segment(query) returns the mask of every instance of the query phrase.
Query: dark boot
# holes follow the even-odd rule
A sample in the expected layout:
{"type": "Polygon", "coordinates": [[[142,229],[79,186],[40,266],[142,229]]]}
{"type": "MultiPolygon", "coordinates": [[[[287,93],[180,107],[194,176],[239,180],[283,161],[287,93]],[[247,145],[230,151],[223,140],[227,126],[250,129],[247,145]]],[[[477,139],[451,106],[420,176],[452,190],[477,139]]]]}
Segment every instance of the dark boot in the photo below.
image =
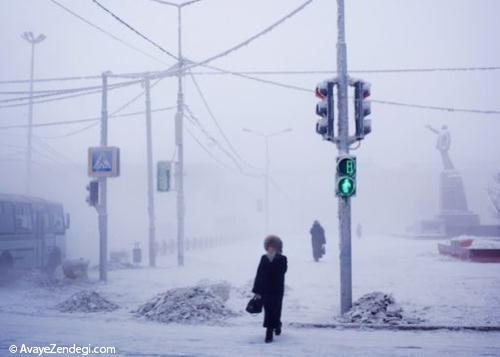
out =
{"type": "Polygon", "coordinates": [[[269,343],[273,341],[273,330],[272,328],[268,328],[266,329],[266,333],[265,342],[268,343],[269,343]]]}
{"type": "Polygon", "coordinates": [[[277,327],[275,330],[275,335],[277,336],[281,335],[281,327],[277,327]]]}

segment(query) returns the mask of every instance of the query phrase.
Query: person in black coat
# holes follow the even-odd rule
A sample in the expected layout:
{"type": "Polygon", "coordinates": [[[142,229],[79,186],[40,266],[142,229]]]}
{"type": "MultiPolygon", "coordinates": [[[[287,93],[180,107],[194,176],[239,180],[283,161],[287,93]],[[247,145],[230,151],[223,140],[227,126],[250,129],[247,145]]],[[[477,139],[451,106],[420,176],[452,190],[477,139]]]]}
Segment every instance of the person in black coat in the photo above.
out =
{"type": "Polygon", "coordinates": [[[324,245],[326,244],[325,232],[323,228],[319,222],[315,220],[310,230],[311,238],[312,243],[313,257],[316,262],[324,255],[325,251],[324,245]]]}
{"type": "Polygon", "coordinates": [[[273,332],[277,335],[281,335],[281,314],[284,291],[285,274],[287,270],[287,258],[282,253],[283,244],[279,237],[271,235],[266,238],[264,242],[264,246],[266,253],[261,258],[258,267],[252,291],[256,298],[261,298],[263,303],[264,311],[264,320],[263,325],[266,329],[265,343],[273,342],[273,332]]]}

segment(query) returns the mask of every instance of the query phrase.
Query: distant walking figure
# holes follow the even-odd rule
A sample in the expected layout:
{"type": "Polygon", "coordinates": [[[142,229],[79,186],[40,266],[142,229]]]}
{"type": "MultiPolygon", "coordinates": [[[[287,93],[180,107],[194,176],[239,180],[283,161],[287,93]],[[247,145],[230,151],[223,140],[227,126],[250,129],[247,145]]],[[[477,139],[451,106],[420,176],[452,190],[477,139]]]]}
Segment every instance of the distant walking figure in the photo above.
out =
{"type": "Polygon", "coordinates": [[[278,336],[281,334],[281,316],[282,304],[284,293],[284,286],[285,274],[287,270],[287,258],[282,253],[283,244],[280,238],[271,234],[264,240],[264,246],[266,253],[261,258],[258,267],[252,291],[255,295],[255,297],[263,299],[264,317],[263,325],[266,329],[265,343],[273,342],[273,332],[278,336]]]}
{"type": "Polygon", "coordinates": [[[362,227],[361,223],[358,223],[356,227],[356,235],[358,239],[362,237],[362,227]]]}
{"type": "Polygon", "coordinates": [[[310,230],[312,244],[313,256],[314,259],[317,263],[321,257],[325,254],[325,245],[326,243],[325,232],[323,228],[319,222],[315,220],[310,230]]]}

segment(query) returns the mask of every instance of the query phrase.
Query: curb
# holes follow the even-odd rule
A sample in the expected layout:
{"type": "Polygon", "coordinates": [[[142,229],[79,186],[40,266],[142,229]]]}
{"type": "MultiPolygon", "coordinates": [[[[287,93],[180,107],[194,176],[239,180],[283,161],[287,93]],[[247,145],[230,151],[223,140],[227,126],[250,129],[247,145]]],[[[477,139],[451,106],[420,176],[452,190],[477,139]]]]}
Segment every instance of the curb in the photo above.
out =
{"type": "Polygon", "coordinates": [[[288,326],[300,328],[314,328],[337,329],[352,329],[375,330],[404,331],[433,331],[437,330],[458,331],[498,332],[500,332],[500,326],[494,325],[491,326],[487,325],[482,325],[474,326],[468,325],[464,326],[456,325],[397,325],[371,324],[358,324],[350,323],[352,324],[342,323],[333,324],[325,323],[307,323],[291,322],[288,326]]]}

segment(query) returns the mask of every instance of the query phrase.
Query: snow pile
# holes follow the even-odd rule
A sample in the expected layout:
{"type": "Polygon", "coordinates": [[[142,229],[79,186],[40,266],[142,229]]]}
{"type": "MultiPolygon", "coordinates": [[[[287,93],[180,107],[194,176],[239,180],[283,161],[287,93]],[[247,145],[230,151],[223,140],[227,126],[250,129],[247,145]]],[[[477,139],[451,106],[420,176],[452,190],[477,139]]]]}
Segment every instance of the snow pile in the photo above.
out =
{"type": "Polygon", "coordinates": [[[217,322],[236,314],[225,306],[225,303],[229,297],[230,285],[226,283],[209,284],[205,282],[193,287],[188,287],[172,289],[158,295],[148,302],[139,307],[135,312],[139,315],[146,317],[148,319],[165,323],[182,323],[189,324],[217,322]]]}
{"type": "Polygon", "coordinates": [[[113,311],[119,308],[117,305],[107,300],[97,293],[97,292],[89,290],[83,290],[77,293],[76,293],[71,296],[66,300],[56,306],[57,309],[62,312],[90,312],[113,311]]]}
{"type": "Polygon", "coordinates": [[[405,317],[403,314],[403,309],[396,302],[392,295],[379,292],[373,292],[364,295],[354,303],[350,311],[349,311],[341,317],[342,322],[368,324],[413,324],[421,321],[418,319],[405,317]]]}
{"type": "Polygon", "coordinates": [[[233,289],[234,292],[237,297],[245,299],[249,299],[253,297],[254,293],[252,292],[253,286],[253,280],[248,280],[244,285],[240,286],[234,286],[233,289]]]}

